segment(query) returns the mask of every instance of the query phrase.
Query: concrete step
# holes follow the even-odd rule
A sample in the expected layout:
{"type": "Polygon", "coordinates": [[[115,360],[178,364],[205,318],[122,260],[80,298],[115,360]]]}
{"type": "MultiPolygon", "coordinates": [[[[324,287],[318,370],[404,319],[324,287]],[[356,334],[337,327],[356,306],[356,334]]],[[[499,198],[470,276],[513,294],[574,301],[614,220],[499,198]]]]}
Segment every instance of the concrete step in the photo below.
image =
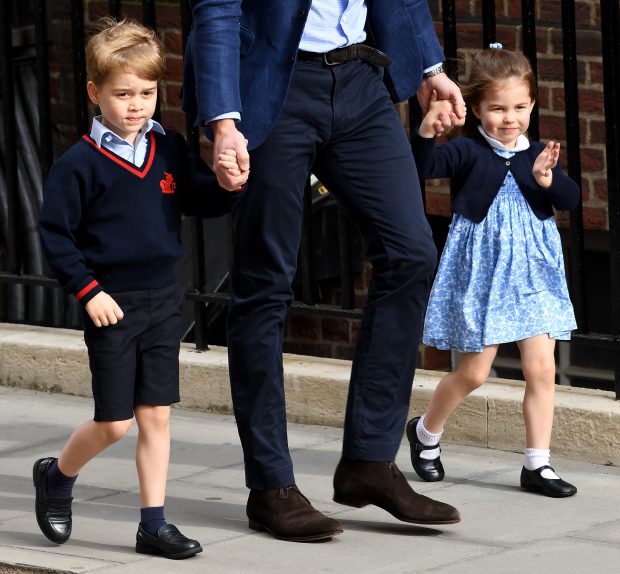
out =
{"type": "MultiPolygon", "coordinates": [[[[0,385],[83,396],[91,395],[87,351],[80,331],[0,323],[0,385]]],[[[557,386],[554,428],[551,447],[553,456],[604,465],[620,465],[620,403],[611,392],[557,386]]],[[[468,397],[452,416],[445,430],[444,442],[518,452],[523,450],[525,433],[522,415],[523,381],[490,378],[487,383],[468,397]]],[[[347,361],[285,354],[284,367],[288,419],[293,422],[341,427],[343,423],[351,363],[347,361]]],[[[232,413],[226,348],[212,347],[207,352],[197,352],[192,345],[183,344],[180,357],[181,407],[220,413],[232,413]]],[[[443,373],[418,369],[414,381],[410,411],[411,416],[422,413],[443,373]]]]}

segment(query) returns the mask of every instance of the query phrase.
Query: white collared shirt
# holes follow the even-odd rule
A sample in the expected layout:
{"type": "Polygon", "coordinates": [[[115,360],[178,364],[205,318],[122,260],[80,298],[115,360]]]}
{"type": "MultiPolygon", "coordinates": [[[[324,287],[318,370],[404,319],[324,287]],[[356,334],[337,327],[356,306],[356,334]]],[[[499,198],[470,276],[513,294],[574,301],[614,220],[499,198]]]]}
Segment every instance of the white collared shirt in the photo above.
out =
{"type": "Polygon", "coordinates": [[[116,134],[103,124],[101,120],[102,116],[97,116],[93,118],[90,135],[91,137],[99,147],[104,147],[119,156],[137,166],[141,166],[144,162],[148,148],[148,141],[145,136],[151,130],[165,135],[165,131],[159,123],[151,119],[147,121],[137,134],[136,138],[133,145],[116,134]]]}

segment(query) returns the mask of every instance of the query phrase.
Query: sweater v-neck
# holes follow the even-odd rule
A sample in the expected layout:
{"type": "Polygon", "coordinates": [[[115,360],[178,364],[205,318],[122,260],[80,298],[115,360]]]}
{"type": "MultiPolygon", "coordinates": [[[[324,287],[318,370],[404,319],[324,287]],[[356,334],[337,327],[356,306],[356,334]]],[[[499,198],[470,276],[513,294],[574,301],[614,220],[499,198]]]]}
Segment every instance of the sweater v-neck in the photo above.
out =
{"type": "Polygon", "coordinates": [[[83,135],[82,139],[93,148],[101,153],[107,158],[122,168],[123,168],[143,180],[149,172],[155,156],[156,148],[156,138],[151,130],[147,136],[149,139],[149,150],[141,167],[138,167],[111,151],[102,146],[97,146],[96,142],[88,135],[83,135]]]}

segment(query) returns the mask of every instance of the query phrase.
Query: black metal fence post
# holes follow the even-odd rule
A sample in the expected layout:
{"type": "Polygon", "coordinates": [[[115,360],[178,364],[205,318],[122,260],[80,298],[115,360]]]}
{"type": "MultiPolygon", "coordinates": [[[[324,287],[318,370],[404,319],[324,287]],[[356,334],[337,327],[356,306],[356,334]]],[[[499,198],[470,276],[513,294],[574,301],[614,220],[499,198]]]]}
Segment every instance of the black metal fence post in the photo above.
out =
{"type": "Polygon", "coordinates": [[[82,134],[87,133],[89,128],[88,107],[86,89],[85,35],[84,32],[84,11],[83,0],[71,0],[71,15],[73,50],[73,64],[76,117],[76,130],[78,134],[82,134]]]}
{"type": "MultiPolygon", "coordinates": [[[[18,200],[17,196],[18,182],[18,173],[17,138],[16,134],[13,62],[11,2],[0,2],[0,91],[2,111],[3,139],[2,143],[4,179],[6,183],[5,196],[6,200],[3,226],[5,230],[4,237],[5,251],[4,256],[6,269],[9,275],[19,274],[20,266],[16,245],[17,238],[16,229],[18,200]]],[[[10,321],[14,317],[14,285],[9,285],[7,292],[7,316],[10,321]]]]}
{"type": "MultiPolygon", "coordinates": [[[[537,49],[535,17],[535,0],[522,0],[522,32],[523,52],[530,62],[535,77],[538,77],[537,49]]],[[[535,106],[531,114],[530,124],[528,128],[528,135],[534,140],[539,140],[539,107],[535,106]]]]}
{"type": "Polygon", "coordinates": [[[608,203],[610,242],[611,307],[615,381],[616,398],[620,401],[620,299],[617,294],[620,283],[620,122],[620,94],[618,88],[620,84],[620,40],[619,9],[617,0],[601,0],[602,47],[604,97],[607,169],[608,203]]]}
{"type": "MultiPolygon", "coordinates": [[[[568,175],[581,187],[580,129],[579,122],[578,77],[577,68],[576,45],[575,10],[574,0],[566,0],[562,5],[563,59],[564,76],[565,114],[567,149],[568,175]]],[[[570,277],[571,297],[579,329],[585,332],[589,331],[588,319],[586,311],[586,296],[584,254],[584,241],[582,200],[580,196],[578,207],[570,213],[570,266],[569,271],[570,277]]]]}

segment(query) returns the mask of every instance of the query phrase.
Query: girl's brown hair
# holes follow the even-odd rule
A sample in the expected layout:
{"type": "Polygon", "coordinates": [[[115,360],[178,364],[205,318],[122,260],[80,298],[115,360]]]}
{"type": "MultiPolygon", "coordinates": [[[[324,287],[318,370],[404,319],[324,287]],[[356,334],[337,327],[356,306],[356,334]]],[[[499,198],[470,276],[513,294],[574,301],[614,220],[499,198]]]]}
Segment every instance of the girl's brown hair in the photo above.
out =
{"type": "MultiPolygon", "coordinates": [[[[494,48],[489,48],[479,52],[474,56],[468,80],[461,85],[462,94],[469,110],[478,107],[489,91],[499,88],[501,82],[511,79],[516,79],[525,83],[529,89],[529,94],[534,102],[537,98],[537,86],[533,71],[528,60],[523,54],[506,50],[494,48]]],[[[479,120],[471,111],[467,114],[463,134],[472,137],[477,131],[479,120]]]]}
{"type": "Polygon", "coordinates": [[[163,47],[154,31],[134,21],[123,20],[118,22],[112,18],[106,17],[100,19],[97,26],[98,32],[90,38],[86,46],[86,62],[88,79],[96,84],[101,84],[110,72],[118,70],[130,70],[139,77],[147,80],[158,81],[163,77],[165,66],[165,60],[163,47]]]}

